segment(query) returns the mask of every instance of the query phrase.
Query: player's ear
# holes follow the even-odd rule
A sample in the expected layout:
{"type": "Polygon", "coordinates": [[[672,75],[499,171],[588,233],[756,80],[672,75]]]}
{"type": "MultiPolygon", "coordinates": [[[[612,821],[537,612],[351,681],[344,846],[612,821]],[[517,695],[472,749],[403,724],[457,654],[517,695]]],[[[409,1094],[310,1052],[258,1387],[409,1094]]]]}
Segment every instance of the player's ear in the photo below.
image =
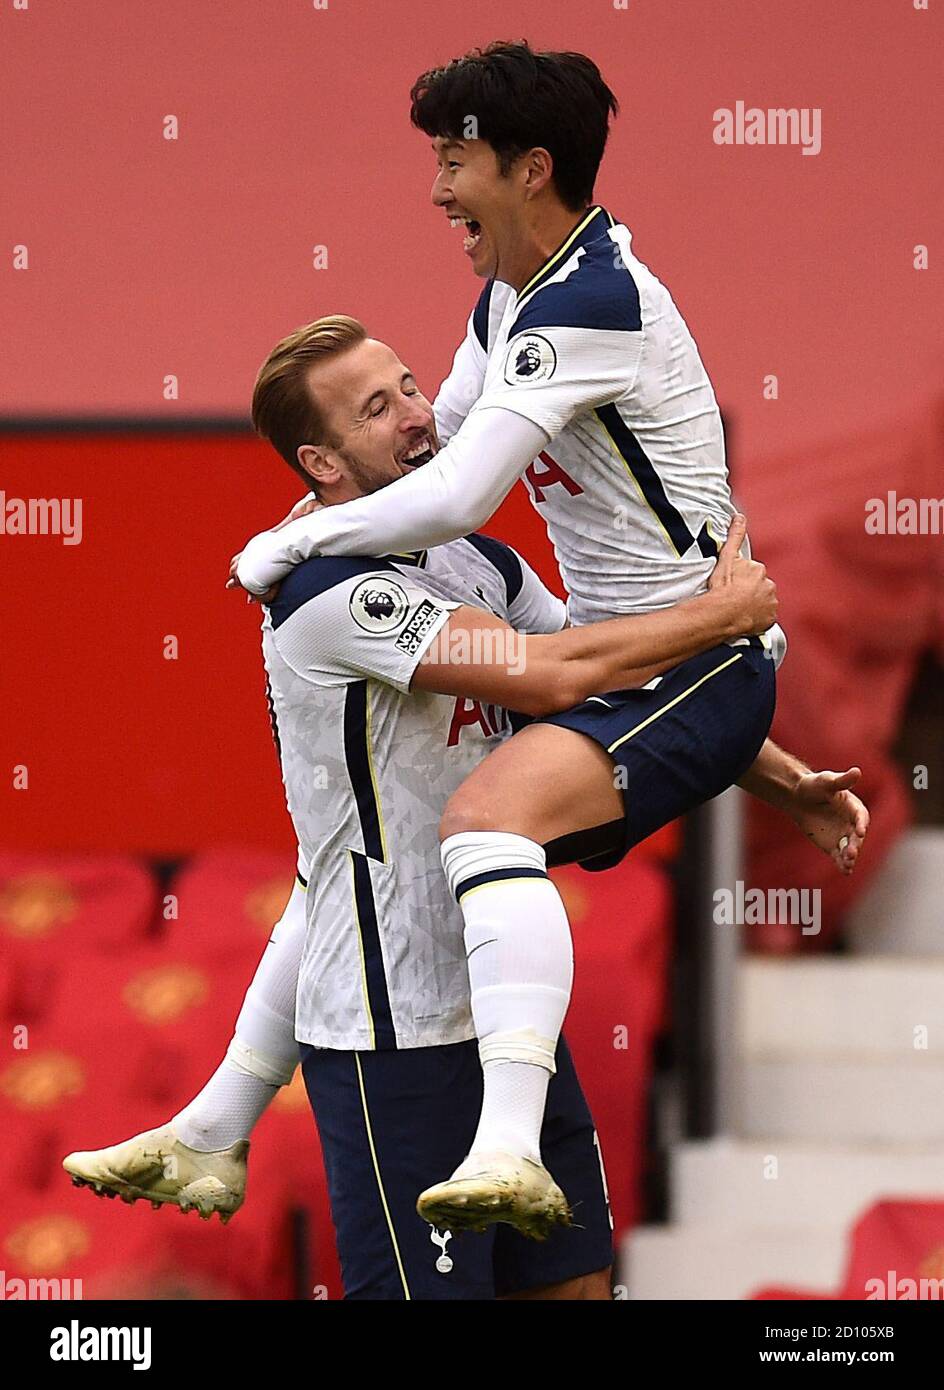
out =
{"type": "Polygon", "coordinates": [[[331,486],[339,481],[342,476],[330,453],[320,446],[306,445],[298,446],[296,457],[300,465],[316,484],[331,486]]]}
{"type": "Polygon", "coordinates": [[[553,158],[547,150],[542,147],[538,147],[529,151],[522,157],[524,162],[525,186],[528,194],[532,196],[548,185],[551,181],[553,176],[553,158]]]}

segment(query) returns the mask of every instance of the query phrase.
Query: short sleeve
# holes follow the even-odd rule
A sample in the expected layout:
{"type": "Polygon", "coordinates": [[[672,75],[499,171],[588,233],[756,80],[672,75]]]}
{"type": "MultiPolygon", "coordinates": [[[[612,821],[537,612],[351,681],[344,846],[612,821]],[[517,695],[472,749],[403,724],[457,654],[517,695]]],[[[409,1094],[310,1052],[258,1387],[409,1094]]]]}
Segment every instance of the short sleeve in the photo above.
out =
{"type": "Polygon", "coordinates": [[[551,592],[524,558],[516,553],[521,573],[521,586],[509,607],[508,621],[516,630],[531,634],[549,634],[561,631],[567,622],[566,607],[563,601],[551,592]]]}
{"type": "Polygon", "coordinates": [[[477,405],[496,406],[517,412],[554,437],[563,430],[575,414],[617,401],[631,391],[637,377],[643,342],[642,312],[638,289],[625,264],[619,245],[606,236],[577,252],[577,266],[561,280],[552,279],[524,298],[510,327],[504,356],[477,405]]]}
{"type": "Polygon", "coordinates": [[[317,684],[336,684],[363,678],[379,679],[406,694],[418,663],[459,604],[432,596],[420,583],[396,569],[373,567],[365,562],[331,560],[319,557],[299,567],[294,573],[314,567],[322,573],[296,596],[298,602],[272,608],[273,642],[280,656],[297,674],[317,684]]]}
{"type": "Polygon", "coordinates": [[[472,409],[498,407],[515,412],[537,425],[552,439],[561,432],[578,413],[616,401],[628,393],[635,379],[641,348],[640,334],[608,330],[543,326],[539,329],[518,332],[509,340],[500,370],[472,409]]]}

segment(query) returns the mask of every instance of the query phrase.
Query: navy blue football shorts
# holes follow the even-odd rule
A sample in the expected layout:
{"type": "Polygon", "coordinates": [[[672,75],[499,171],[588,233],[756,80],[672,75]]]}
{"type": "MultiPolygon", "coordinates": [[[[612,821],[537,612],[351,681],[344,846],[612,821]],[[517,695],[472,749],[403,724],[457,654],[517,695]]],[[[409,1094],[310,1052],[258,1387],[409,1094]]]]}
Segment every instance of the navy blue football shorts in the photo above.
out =
{"type": "Polygon", "coordinates": [[[607,1268],[612,1263],[612,1228],[602,1161],[593,1122],[565,1042],[558,1043],[556,1074],[551,1078],[541,1140],[543,1161],[565,1193],[574,1211],[574,1226],[557,1229],[546,1242],[531,1241],[504,1223],[483,1232],[449,1235],[434,1230],[414,1209],[420,1191],[448,1177],[467,1155],[474,1136],[482,1100],[482,1076],[477,1041],[424,1048],[357,1052],[301,1046],[303,1075],[321,1138],[346,1298],[366,1300],[486,1300],[562,1282],[607,1268]]]}
{"type": "Polygon", "coordinates": [[[654,688],[615,691],[592,697],[566,712],[532,720],[582,732],[606,749],[613,759],[624,801],[624,819],[610,848],[584,858],[579,852],[573,856],[588,870],[604,870],[620,862],[629,850],[658,829],[737,782],[754,762],[768,734],[774,714],[776,693],[775,664],[758,638],[750,638],[748,644],[732,647],[724,643],[671,669],[655,682],[654,688]]]}

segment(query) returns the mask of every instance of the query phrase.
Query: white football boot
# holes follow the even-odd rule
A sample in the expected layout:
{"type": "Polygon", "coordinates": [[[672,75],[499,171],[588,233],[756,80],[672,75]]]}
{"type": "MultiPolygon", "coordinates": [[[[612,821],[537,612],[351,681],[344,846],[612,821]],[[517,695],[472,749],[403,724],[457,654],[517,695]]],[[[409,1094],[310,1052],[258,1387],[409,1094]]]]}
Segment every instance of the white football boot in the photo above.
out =
{"type": "Polygon", "coordinates": [[[144,1132],[119,1144],[93,1151],[75,1151],[63,1159],[63,1166],[76,1186],[90,1186],[98,1196],[121,1197],[127,1204],[146,1198],[155,1209],[164,1204],[174,1204],[183,1211],[195,1210],[206,1220],[216,1211],[224,1224],[239,1209],[245,1196],[249,1142],[242,1139],[223,1151],[201,1152],[184,1145],[168,1126],[144,1132]]]}
{"type": "Polygon", "coordinates": [[[484,1231],[489,1225],[499,1222],[510,1224],[524,1235],[537,1240],[545,1240],[556,1226],[570,1226],[573,1215],[563,1192],[543,1165],[508,1153],[471,1153],[449,1179],[424,1191],[417,1200],[417,1213],[437,1229],[484,1231]]]}

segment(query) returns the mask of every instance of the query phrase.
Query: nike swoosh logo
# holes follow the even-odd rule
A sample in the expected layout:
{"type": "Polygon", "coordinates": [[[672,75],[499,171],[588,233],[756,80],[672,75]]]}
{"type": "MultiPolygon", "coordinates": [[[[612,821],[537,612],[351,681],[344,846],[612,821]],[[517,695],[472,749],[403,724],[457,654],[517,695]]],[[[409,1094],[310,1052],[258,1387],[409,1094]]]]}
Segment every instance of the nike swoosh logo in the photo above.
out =
{"type": "Polygon", "coordinates": [[[471,958],[471,955],[484,946],[497,942],[498,938],[493,938],[482,942],[473,948],[471,952],[467,953],[467,960],[471,958]]]}

